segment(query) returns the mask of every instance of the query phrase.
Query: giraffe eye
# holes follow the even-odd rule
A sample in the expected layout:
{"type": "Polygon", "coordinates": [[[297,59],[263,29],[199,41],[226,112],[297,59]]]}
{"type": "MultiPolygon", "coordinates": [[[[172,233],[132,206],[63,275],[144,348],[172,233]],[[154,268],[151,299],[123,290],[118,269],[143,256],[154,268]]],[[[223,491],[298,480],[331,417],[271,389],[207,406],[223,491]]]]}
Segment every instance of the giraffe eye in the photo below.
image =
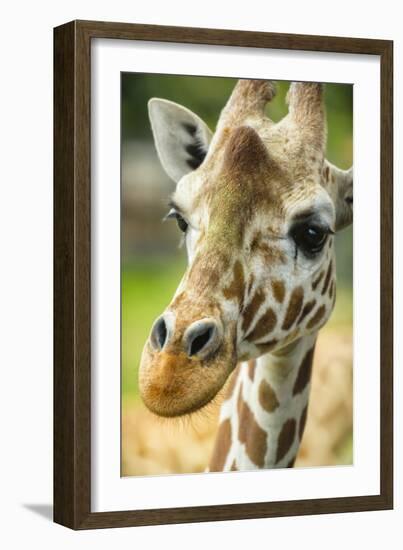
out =
{"type": "Polygon", "coordinates": [[[176,217],[177,224],[180,230],[184,233],[185,233],[188,227],[188,223],[186,221],[181,215],[177,213],[175,217],[176,217]]]}
{"type": "Polygon", "coordinates": [[[297,247],[301,249],[307,256],[313,256],[317,254],[322,250],[331,231],[328,227],[324,227],[313,223],[302,223],[295,226],[292,230],[291,234],[297,247]]]}
{"type": "Polygon", "coordinates": [[[188,227],[187,221],[182,217],[183,216],[173,209],[171,209],[169,213],[166,215],[165,219],[172,219],[172,218],[176,219],[177,224],[180,230],[184,233],[185,233],[188,227]]]}

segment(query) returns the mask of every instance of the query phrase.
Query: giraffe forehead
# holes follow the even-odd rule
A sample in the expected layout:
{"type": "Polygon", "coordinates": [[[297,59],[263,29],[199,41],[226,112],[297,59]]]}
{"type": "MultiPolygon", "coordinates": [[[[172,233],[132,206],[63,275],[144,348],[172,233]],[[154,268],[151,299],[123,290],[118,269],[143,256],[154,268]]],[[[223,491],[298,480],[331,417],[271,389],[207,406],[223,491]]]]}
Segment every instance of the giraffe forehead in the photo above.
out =
{"type": "MultiPolygon", "coordinates": [[[[302,206],[315,208],[319,210],[323,208],[330,211],[334,208],[330,197],[322,185],[319,173],[305,173],[301,172],[294,174],[288,173],[274,165],[265,170],[261,168],[245,173],[234,171],[213,173],[209,175],[205,172],[200,176],[199,184],[194,186],[195,191],[192,202],[194,210],[203,205],[209,216],[218,220],[230,218],[234,221],[233,216],[241,214],[244,221],[250,221],[253,215],[259,212],[272,217],[286,217],[302,206]]],[[[191,193],[191,188],[187,191],[191,193]]]]}
{"type": "Polygon", "coordinates": [[[205,221],[208,225],[207,237],[221,242],[225,241],[228,245],[239,246],[255,243],[258,237],[273,236],[286,236],[294,220],[299,216],[308,213],[314,215],[333,228],[335,215],[333,203],[327,193],[320,185],[308,180],[306,185],[302,183],[296,184],[294,188],[277,186],[262,188],[261,182],[255,187],[251,185],[228,185],[211,187],[210,191],[204,194],[206,216],[205,221]]]}
{"type": "Polygon", "coordinates": [[[237,222],[236,218],[241,213],[240,225],[250,221],[252,214],[259,211],[272,216],[284,216],[300,202],[315,201],[315,197],[325,191],[321,185],[321,179],[323,158],[319,155],[307,155],[303,144],[296,143],[288,137],[288,133],[278,132],[268,137],[262,131],[258,131],[262,139],[259,155],[254,148],[249,147],[248,154],[240,162],[241,155],[237,148],[239,140],[234,139],[231,147],[227,143],[227,149],[220,142],[209,154],[206,160],[198,170],[185,176],[179,183],[175,194],[191,213],[199,212],[201,218],[207,216],[217,223],[237,222]]]}
{"type": "Polygon", "coordinates": [[[246,227],[250,227],[262,215],[268,220],[278,217],[283,207],[282,195],[279,191],[281,187],[276,179],[271,178],[269,174],[260,171],[256,173],[244,174],[228,173],[219,176],[205,187],[200,189],[197,201],[200,204],[204,203],[210,227],[219,231],[223,231],[230,236],[243,235],[246,227]]]}

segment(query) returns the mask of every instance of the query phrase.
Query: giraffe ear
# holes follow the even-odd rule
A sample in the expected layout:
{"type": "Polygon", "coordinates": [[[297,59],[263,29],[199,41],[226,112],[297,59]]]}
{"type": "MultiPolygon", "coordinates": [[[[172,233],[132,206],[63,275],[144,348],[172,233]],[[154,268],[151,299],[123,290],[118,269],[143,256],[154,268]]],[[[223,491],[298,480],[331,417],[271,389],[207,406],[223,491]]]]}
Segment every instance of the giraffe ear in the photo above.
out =
{"type": "Polygon", "coordinates": [[[150,120],[155,143],[159,158],[164,169],[170,178],[177,182],[185,175],[199,167],[205,158],[212,137],[212,133],[206,124],[195,114],[186,108],[168,100],[154,98],[149,101],[148,106],[150,120]]]}
{"type": "Polygon", "coordinates": [[[353,220],[353,166],[348,170],[342,170],[331,164],[330,162],[326,161],[323,177],[325,186],[332,198],[335,206],[336,216],[336,232],[350,225],[353,220]]]}
{"type": "Polygon", "coordinates": [[[336,230],[342,229],[350,225],[353,220],[353,166],[348,171],[342,171],[341,177],[339,178],[338,193],[338,199],[336,205],[336,230]]]}

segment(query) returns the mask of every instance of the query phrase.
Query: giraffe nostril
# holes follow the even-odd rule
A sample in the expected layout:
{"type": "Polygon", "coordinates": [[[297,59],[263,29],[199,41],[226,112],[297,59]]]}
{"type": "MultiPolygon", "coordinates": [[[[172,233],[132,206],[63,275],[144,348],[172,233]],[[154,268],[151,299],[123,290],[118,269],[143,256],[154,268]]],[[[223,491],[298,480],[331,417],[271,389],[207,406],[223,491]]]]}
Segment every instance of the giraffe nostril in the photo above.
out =
{"type": "Polygon", "coordinates": [[[189,327],[185,335],[185,345],[188,356],[193,356],[197,355],[200,357],[205,357],[215,352],[220,342],[219,329],[218,331],[217,324],[213,321],[198,321],[189,327]]]}
{"type": "Polygon", "coordinates": [[[211,338],[213,330],[212,326],[206,330],[206,331],[195,337],[193,341],[190,344],[189,354],[190,356],[195,355],[200,351],[201,351],[211,338]]]}
{"type": "Polygon", "coordinates": [[[155,324],[151,332],[151,342],[154,348],[158,350],[162,350],[166,342],[167,338],[167,329],[166,322],[162,316],[155,324]]]}

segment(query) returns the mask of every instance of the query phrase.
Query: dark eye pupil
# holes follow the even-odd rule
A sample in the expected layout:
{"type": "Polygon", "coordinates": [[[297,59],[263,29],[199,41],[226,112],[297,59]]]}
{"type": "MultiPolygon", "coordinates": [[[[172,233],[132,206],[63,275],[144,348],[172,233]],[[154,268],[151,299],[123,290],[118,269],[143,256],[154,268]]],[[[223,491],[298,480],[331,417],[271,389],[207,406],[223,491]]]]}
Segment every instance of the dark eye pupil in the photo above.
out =
{"type": "Polygon", "coordinates": [[[292,234],[294,240],[297,246],[307,253],[314,254],[320,251],[323,247],[325,243],[328,234],[325,229],[321,228],[322,227],[307,224],[303,224],[295,228],[292,234]]]}
{"type": "Polygon", "coordinates": [[[177,224],[179,228],[182,232],[186,232],[188,225],[188,224],[184,219],[183,217],[178,214],[177,213],[176,218],[177,224]]]}
{"type": "Polygon", "coordinates": [[[306,233],[305,237],[307,241],[313,243],[313,244],[318,243],[320,243],[324,237],[324,233],[323,232],[312,227],[308,227],[306,231],[306,233]]]}

